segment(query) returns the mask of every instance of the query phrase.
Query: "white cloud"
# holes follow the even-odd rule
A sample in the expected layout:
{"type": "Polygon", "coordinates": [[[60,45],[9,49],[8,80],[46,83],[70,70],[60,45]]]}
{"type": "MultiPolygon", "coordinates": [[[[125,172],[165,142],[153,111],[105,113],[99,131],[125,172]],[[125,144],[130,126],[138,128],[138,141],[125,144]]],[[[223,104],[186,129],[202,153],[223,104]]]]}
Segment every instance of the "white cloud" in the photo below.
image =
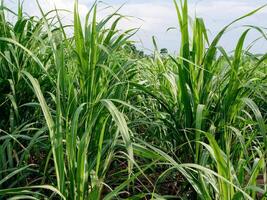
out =
{"type": "MultiPolygon", "coordinates": [[[[142,40],[145,47],[152,48],[152,44],[151,39],[152,35],[156,35],[159,41],[160,45],[170,48],[172,50],[177,50],[179,37],[177,31],[173,31],[166,33],[166,31],[169,27],[178,26],[176,12],[171,0],[163,0],[159,1],[153,0],[142,1],[130,0],[119,12],[128,16],[133,16],[127,20],[123,20],[120,25],[120,29],[127,29],[135,27],[135,28],[142,27],[135,38],[142,40]]],[[[193,0],[189,2],[189,12],[191,16],[194,16],[196,11],[198,16],[203,17],[208,28],[212,30],[211,35],[215,35],[221,28],[235,19],[255,9],[264,3],[259,0],[250,1],[252,0],[208,0],[193,0]]],[[[61,8],[73,11],[73,6],[74,0],[40,0],[41,5],[48,10],[54,7],[54,3],[57,8],[61,8]]],[[[267,18],[267,8],[255,15],[243,20],[243,23],[239,23],[238,25],[245,24],[250,24],[263,26],[267,27],[266,20],[258,20],[267,18]]],[[[83,20],[89,8],[92,4],[93,0],[79,0],[79,6],[80,14],[83,20]]],[[[100,19],[104,16],[113,11],[122,4],[114,0],[109,0],[109,3],[114,9],[100,9],[98,15],[100,19]]],[[[240,32],[236,31],[232,34],[226,35],[222,43],[230,49],[232,48],[234,39],[239,36],[240,32]]],[[[25,0],[24,6],[26,10],[26,12],[36,16],[39,12],[32,0],[25,0]]],[[[66,14],[65,18],[72,20],[72,14],[66,14]]],[[[256,37],[255,34],[249,37],[256,37]]]]}
{"type": "MultiPolygon", "coordinates": [[[[153,3],[154,2],[134,3],[134,0],[133,3],[126,5],[121,11],[123,14],[130,15],[143,19],[143,21],[134,19],[130,21],[125,21],[121,26],[125,28],[134,27],[142,27],[138,35],[142,40],[146,47],[153,48],[151,40],[152,35],[156,35],[161,46],[165,46],[169,48],[173,51],[178,49],[178,43],[179,39],[177,31],[166,33],[167,28],[175,26],[178,26],[176,13],[173,4],[168,1],[153,3]]],[[[215,36],[218,31],[235,19],[246,14],[259,7],[261,4],[253,2],[247,0],[243,1],[233,1],[221,0],[215,1],[205,0],[195,3],[191,1],[189,7],[189,12],[192,17],[196,15],[204,18],[207,28],[212,31],[210,36],[215,36]]],[[[238,23],[234,26],[240,26],[243,24],[249,24],[267,26],[266,22],[259,20],[259,17],[263,18],[267,18],[267,9],[265,9],[252,16],[243,20],[242,23],[238,23]]],[[[236,39],[240,36],[241,30],[235,30],[230,33],[225,35],[221,43],[229,49],[235,48],[234,47],[236,39]]],[[[249,35],[248,40],[253,40],[256,36],[255,34],[249,35]]]]}

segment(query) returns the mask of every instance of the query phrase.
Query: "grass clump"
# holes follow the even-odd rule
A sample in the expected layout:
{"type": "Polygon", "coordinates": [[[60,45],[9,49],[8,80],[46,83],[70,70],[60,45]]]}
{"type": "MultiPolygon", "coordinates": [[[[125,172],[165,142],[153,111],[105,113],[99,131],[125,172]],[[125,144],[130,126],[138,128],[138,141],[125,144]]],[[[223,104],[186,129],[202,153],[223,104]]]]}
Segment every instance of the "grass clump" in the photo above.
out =
{"type": "Polygon", "coordinates": [[[264,6],[241,17],[223,28],[213,40],[209,39],[203,19],[196,18],[190,22],[188,14],[188,4],[186,0],[173,3],[177,13],[181,37],[180,51],[178,55],[168,55],[167,51],[159,52],[154,38],[155,51],[153,56],[146,56],[135,48],[129,39],[137,30],[118,31],[117,26],[123,18],[117,11],[97,22],[97,3],[93,4],[83,24],[80,19],[77,0],[74,2],[73,25],[64,25],[57,9],[45,13],[38,2],[41,17],[25,17],[19,1],[15,22],[11,23],[6,20],[6,12],[12,12],[2,4],[0,11],[0,23],[3,28],[0,31],[0,82],[1,88],[0,107],[1,111],[0,122],[0,196],[6,199],[121,199],[125,198],[138,199],[266,199],[266,148],[267,144],[266,131],[266,54],[258,56],[251,53],[244,46],[246,38],[251,29],[258,31],[262,38],[266,39],[265,30],[254,26],[247,27],[238,40],[233,54],[229,54],[219,43],[221,38],[230,26],[264,8],[264,6]],[[72,35],[67,34],[66,28],[74,30],[72,35]]]}

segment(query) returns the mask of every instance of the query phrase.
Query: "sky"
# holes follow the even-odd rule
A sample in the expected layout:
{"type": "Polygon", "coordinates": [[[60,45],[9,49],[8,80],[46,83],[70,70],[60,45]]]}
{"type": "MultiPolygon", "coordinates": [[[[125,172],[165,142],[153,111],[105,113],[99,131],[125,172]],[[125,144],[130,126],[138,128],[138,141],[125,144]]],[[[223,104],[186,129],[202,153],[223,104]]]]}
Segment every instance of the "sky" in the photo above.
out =
{"type": "MultiPolygon", "coordinates": [[[[97,16],[100,18],[115,10],[123,4],[124,5],[119,12],[124,15],[131,16],[124,20],[120,25],[120,29],[125,30],[131,28],[140,28],[138,32],[133,39],[137,42],[137,46],[148,52],[153,49],[152,36],[156,38],[159,48],[166,48],[173,53],[179,51],[179,35],[178,22],[173,0],[104,0],[104,3],[100,3],[100,8],[97,16]],[[173,27],[176,28],[167,31],[169,27],[173,27]],[[108,6],[110,7],[104,10],[108,6]]],[[[211,39],[226,25],[235,19],[267,3],[267,0],[188,0],[189,6],[189,13],[191,17],[199,16],[204,19],[209,35],[211,39]]],[[[229,51],[233,50],[236,44],[237,40],[245,29],[244,25],[254,25],[263,27],[267,27],[267,7],[254,15],[251,16],[232,26],[230,30],[225,34],[220,43],[220,45],[227,49],[229,51]]],[[[73,10],[73,6],[74,0],[39,0],[43,8],[49,10],[55,5],[58,8],[73,10]]],[[[38,9],[34,0],[24,0],[24,10],[31,15],[39,15],[38,9]]],[[[92,0],[79,0],[79,7],[81,18],[83,19],[94,1],[92,0]]],[[[267,49],[267,41],[260,40],[252,50],[258,53],[264,53],[267,49]]],[[[251,31],[248,36],[246,44],[248,44],[259,37],[261,35],[255,31],[251,31]]],[[[5,0],[7,6],[14,10],[16,9],[16,4],[18,0],[5,0]]],[[[72,19],[71,13],[64,17],[71,21],[72,19]]]]}

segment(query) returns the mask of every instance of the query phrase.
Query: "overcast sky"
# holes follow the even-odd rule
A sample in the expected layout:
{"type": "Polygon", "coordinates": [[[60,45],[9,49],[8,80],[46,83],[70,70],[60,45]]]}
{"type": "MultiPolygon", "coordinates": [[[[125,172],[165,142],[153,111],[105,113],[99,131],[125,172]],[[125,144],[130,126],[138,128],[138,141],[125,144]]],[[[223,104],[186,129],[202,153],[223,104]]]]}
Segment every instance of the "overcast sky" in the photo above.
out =
{"type": "MultiPolygon", "coordinates": [[[[120,13],[134,17],[121,23],[120,28],[125,29],[135,27],[141,27],[134,39],[140,42],[138,46],[148,49],[153,49],[151,37],[154,36],[157,38],[158,44],[161,48],[166,47],[172,52],[178,51],[179,47],[179,37],[178,30],[166,31],[170,27],[178,27],[177,18],[172,0],[103,0],[106,4],[112,7],[108,10],[103,10],[98,13],[100,17],[126,3],[121,10],[120,13]]],[[[189,4],[189,11],[192,18],[196,15],[204,18],[207,27],[209,31],[210,38],[214,37],[217,32],[223,27],[235,19],[267,3],[267,0],[188,0],[189,4]]],[[[239,36],[244,29],[241,25],[254,25],[263,27],[267,27],[267,8],[266,8],[256,14],[244,20],[240,23],[234,25],[232,30],[225,35],[220,44],[226,48],[229,51],[233,49],[239,36]]],[[[52,8],[54,3],[59,8],[64,8],[72,11],[74,0],[39,0],[44,8],[48,9],[52,8]]],[[[26,12],[32,15],[38,15],[39,12],[37,8],[34,0],[24,0],[25,13],[26,12]]],[[[79,0],[80,15],[83,16],[86,14],[92,4],[93,0],[79,0]]],[[[266,51],[267,43],[263,40],[261,40],[254,49],[258,52],[262,52],[266,51]]],[[[247,44],[257,38],[259,34],[252,31],[247,40],[247,44]]],[[[15,5],[18,0],[5,0],[9,7],[16,9],[15,5]]],[[[72,17],[67,16],[71,21],[72,17]]]]}

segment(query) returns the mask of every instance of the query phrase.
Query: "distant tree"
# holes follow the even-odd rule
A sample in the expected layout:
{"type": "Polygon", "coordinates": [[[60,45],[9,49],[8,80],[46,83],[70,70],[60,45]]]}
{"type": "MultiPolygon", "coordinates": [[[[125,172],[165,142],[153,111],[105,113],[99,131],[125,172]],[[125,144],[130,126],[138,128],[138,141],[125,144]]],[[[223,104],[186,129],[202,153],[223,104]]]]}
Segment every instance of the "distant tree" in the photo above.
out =
{"type": "Polygon", "coordinates": [[[168,50],[166,48],[162,48],[160,51],[160,54],[164,56],[167,56],[168,54],[168,50]]]}
{"type": "Polygon", "coordinates": [[[136,54],[137,53],[137,49],[135,45],[131,43],[127,43],[124,48],[125,48],[126,51],[130,53],[136,54]]]}
{"type": "Polygon", "coordinates": [[[139,56],[142,58],[145,56],[144,51],[139,51],[139,56]]]}
{"type": "Polygon", "coordinates": [[[129,44],[129,46],[131,50],[133,53],[137,53],[137,49],[135,45],[133,44],[129,44]]]}
{"type": "Polygon", "coordinates": [[[126,51],[126,52],[130,54],[136,58],[143,58],[148,56],[143,52],[145,51],[140,50],[139,51],[135,45],[131,43],[127,43],[124,47],[124,48],[126,51]]]}

